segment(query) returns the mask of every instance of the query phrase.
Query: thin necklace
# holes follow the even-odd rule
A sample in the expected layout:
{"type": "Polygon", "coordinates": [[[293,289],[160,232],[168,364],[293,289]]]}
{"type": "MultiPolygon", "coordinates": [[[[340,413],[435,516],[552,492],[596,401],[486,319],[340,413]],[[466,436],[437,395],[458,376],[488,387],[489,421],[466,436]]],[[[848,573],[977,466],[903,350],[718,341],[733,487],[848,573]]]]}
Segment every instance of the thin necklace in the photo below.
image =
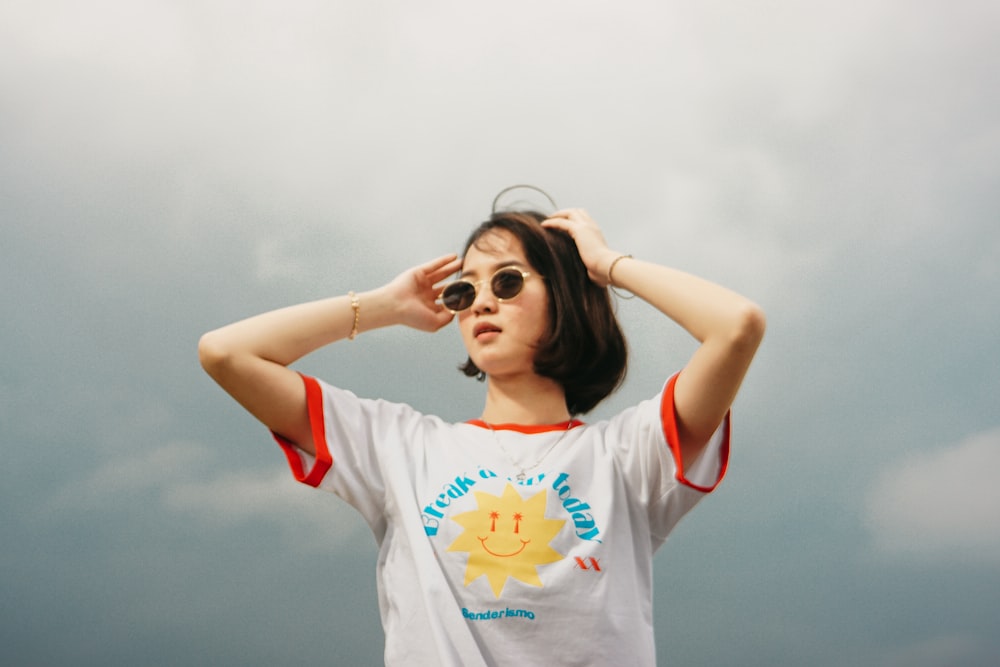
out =
{"type": "Polygon", "coordinates": [[[484,421],[489,428],[497,445],[515,468],[520,469],[516,476],[517,481],[523,482],[527,477],[527,472],[534,469],[540,465],[552,450],[556,447],[573,425],[572,415],[567,422],[566,428],[561,432],[559,436],[542,454],[535,462],[529,465],[523,465],[519,464],[503,445],[493,425],[484,421]]]}

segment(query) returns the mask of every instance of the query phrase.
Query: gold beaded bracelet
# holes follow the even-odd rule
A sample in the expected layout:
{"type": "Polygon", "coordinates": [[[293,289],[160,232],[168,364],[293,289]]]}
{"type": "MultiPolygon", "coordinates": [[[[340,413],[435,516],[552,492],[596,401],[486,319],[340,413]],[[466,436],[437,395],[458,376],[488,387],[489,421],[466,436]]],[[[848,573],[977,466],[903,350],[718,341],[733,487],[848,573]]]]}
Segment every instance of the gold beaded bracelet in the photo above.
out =
{"type": "Polygon", "coordinates": [[[359,332],[360,310],[360,301],[354,291],[349,291],[348,296],[349,296],[354,316],[352,329],[348,337],[348,339],[353,341],[359,332]]]}

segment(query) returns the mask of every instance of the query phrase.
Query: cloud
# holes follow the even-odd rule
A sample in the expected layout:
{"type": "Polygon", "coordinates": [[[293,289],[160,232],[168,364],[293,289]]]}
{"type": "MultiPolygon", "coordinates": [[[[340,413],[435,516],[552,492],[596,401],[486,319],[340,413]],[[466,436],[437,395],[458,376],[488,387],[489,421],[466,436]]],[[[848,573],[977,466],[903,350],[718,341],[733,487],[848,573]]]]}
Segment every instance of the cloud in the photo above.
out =
{"type": "Polygon", "coordinates": [[[207,448],[192,442],[175,441],[156,447],[138,450],[128,455],[115,457],[106,461],[91,473],[64,488],[50,503],[49,510],[62,511],[72,507],[82,509],[102,508],[123,498],[138,495],[148,490],[164,488],[202,464],[210,454],[207,448]]]}
{"type": "Polygon", "coordinates": [[[198,522],[209,529],[229,528],[253,523],[279,525],[289,541],[308,551],[341,551],[348,545],[366,541],[343,539],[349,535],[356,538],[364,525],[346,504],[328,494],[320,493],[297,484],[283,467],[271,466],[264,470],[246,469],[230,471],[211,448],[197,443],[179,441],[109,460],[84,478],[67,486],[45,507],[48,513],[107,511],[113,508],[153,508],[153,512],[169,514],[198,522]]]}
{"type": "Polygon", "coordinates": [[[245,470],[222,474],[207,480],[199,481],[176,481],[164,487],[162,496],[164,507],[172,511],[193,514],[203,521],[218,523],[237,523],[255,520],[285,521],[293,517],[310,518],[329,523],[329,506],[317,507],[315,496],[307,489],[298,487],[285,469],[263,471],[245,470]]]}
{"type": "Polygon", "coordinates": [[[923,560],[1000,565],[1000,488],[995,481],[995,472],[1000,466],[1000,428],[972,435],[965,440],[937,451],[917,455],[882,472],[868,498],[866,520],[877,551],[883,555],[908,556],[923,560]]]}

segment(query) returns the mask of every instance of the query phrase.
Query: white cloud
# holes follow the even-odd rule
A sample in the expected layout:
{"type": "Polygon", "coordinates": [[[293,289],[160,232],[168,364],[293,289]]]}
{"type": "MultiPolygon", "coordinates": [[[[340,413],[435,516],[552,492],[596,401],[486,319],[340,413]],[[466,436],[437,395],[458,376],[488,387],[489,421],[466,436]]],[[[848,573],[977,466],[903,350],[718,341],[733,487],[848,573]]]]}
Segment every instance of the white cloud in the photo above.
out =
{"type": "Polygon", "coordinates": [[[206,448],[195,443],[179,441],[148,449],[140,449],[129,455],[111,458],[81,480],[69,485],[49,503],[49,510],[60,511],[72,507],[80,509],[98,508],[118,502],[122,497],[138,495],[145,490],[161,488],[203,464],[210,453],[206,448]]]}
{"type": "Polygon", "coordinates": [[[313,490],[295,483],[286,469],[262,471],[240,471],[221,475],[210,480],[177,482],[163,489],[162,501],[165,509],[192,516],[214,526],[263,521],[279,525],[284,529],[285,539],[299,550],[331,553],[373,544],[365,538],[363,524],[354,511],[343,502],[331,495],[313,490]]]}
{"type": "Polygon", "coordinates": [[[208,480],[196,481],[175,481],[163,487],[163,505],[170,510],[193,514],[206,521],[226,523],[234,523],[257,519],[283,521],[294,516],[319,518],[328,515],[326,506],[320,512],[315,497],[308,489],[299,489],[285,469],[269,470],[264,471],[246,470],[223,474],[208,480]]]}
{"type": "Polygon", "coordinates": [[[866,519],[877,551],[892,556],[909,556],[923,560],[1000,565],[1000,485],[996,484],[995,471],[1000,468],[1000,428],[974,435],[965,440],[937,451],[917,455],[882,472],[868,498],[866,519]]]}
{"type": "Polygon", "coordinates": [[[159,511],[182,515],[213,528],[263,522],[281,526],[289,542],[305,550],[335,551],[366,540],[357,540],[363,530],[363,523],[347,505],[331,495],[298,485],[284,467],[270,467],[265,470],[244,469],[232,472],[220,467],[216,453],[207,446],[191,442],[173,442],[130,455],[112,458],[83,479],[65,488],[44,508],[50,513],[109,509],[115,507],[146,506],[144,500],[151,492],[159,511]]]}

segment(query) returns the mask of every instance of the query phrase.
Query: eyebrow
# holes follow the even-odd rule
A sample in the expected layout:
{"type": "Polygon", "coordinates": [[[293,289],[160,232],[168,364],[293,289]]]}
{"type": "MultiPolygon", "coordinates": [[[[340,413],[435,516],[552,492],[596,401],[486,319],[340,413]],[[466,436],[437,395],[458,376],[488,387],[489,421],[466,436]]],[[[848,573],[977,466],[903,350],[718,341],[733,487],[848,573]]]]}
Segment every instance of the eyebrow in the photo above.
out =
{"type": "MultiPolygon", "coordinates": [[[[519,259],[505,259],[497,262],[487,267],[487,275],[491,275],[501,269],[509,267],[518,267],[523,269],[527,268],[527,264],[519,259]]],[[[475,271],[468,271],[463,270],[458,276],[461,280],[470,276],[474,277],[478,275],[475,271]]]]}

